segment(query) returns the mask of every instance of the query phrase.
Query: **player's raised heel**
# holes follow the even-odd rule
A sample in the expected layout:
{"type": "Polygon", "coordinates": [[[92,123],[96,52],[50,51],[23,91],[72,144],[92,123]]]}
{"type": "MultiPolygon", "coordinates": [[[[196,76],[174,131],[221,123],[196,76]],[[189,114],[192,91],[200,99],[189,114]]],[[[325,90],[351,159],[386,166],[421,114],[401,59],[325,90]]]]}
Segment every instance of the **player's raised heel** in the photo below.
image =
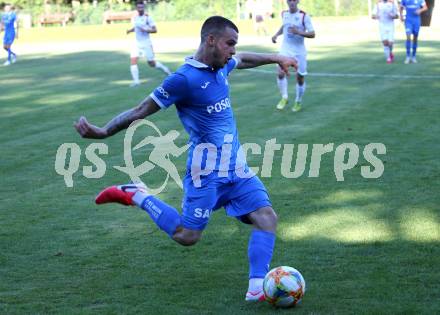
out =
{"type": "Polygon", "coordinates": [[[101,191],[98,195],[95,200],[96,204],[113,203],[118,203],[129,206],[134,204],[132,199],[135,193],[140,190],[146,191],[146,186],[142,183],[138,183],[136,184],[129,184],[109,187],[101,191]]]}
{"type": "Polygon", "coordinates": [[[265,296],[263,290],[258,291],[254,292],[248,291],[246,294],[245,301],[250,302],[260,302],[265,301],[265,296]]]}

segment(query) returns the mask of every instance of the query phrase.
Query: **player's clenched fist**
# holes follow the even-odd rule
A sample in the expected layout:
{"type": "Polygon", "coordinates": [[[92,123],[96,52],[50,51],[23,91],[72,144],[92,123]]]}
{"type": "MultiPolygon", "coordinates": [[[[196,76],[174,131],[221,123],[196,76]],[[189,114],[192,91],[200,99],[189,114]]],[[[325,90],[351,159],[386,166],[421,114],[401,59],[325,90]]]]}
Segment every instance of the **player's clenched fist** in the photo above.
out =
{"type": "Polygon", "coordinates": [[[74,126],[77,131],[81,136],[81,137],[86,138],[101,139],[106,137],[106,133],[104,129],[90,124],[84,116],[81,116],[78,122],[74,122],[74,126]]]}

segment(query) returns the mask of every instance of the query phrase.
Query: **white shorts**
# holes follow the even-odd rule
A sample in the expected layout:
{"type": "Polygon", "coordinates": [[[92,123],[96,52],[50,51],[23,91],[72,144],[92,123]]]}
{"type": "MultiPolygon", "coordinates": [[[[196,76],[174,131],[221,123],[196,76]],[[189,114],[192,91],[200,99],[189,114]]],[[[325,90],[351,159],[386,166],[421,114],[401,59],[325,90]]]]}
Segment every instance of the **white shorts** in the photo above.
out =
{"type": "Polygon", "coordinates": [[[294,52],[293,52],[282,50],[281,49],[280,54],[281,55],[294,58],[296,59],[298,64],[298,68],[297,73],[301,75],[302,76],[304,76],[308,74],[307,69],[307,55],[305,54],[297,54],[294,52]]]}
{"type": "Polygon", "coordinates": [[[131,58],[145,57],[148,61],[153,61],[155,57],[154,54],[153,47],[150,41],[146,42],[139,43],[137,41],[133,46],[131,52],[131,58]]]}
{"type": "Polygon", "coordinates": [[[382,41],[387,41],[394,42],[394,27],[386,26],[379,25],[380,35],[382,41]]]}

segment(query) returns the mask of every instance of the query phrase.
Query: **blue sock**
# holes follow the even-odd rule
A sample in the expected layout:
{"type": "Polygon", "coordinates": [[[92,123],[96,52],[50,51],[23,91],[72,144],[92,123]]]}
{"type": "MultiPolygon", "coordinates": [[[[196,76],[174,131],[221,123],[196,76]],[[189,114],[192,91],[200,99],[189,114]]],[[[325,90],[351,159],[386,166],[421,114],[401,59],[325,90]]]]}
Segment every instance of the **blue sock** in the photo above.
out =
{"type": "Polygon", "coordinates": [[[417,50],[418,44],[417,42],[413,42],[412,47],[412,56],[414,57],[416,56],[416,52],[417,50]]]}
{"type": "Polygon", "coordinates": [[[12,53],[10,48],[7,49],[8,55],[8,61],[11,61],[11,57],[12,53]]]}
{"type": "Polygon", "coordinates": [[[276,237],[274,233],[258,230],[252,230],[250,238],[248,248],[248,255],[250,267],[249,278],[264,278],[269,270],[269,266],[271,261],[276,237]]]}
{"type": "Polygon", "coordinates": [[[181,217],[177,210],[165,203],[158,199],[154,197],[149,195],[144,198],[142,202],[138,203],[134,200],[142,209],[146,211],[159,228],[167,233],[171,237],[173,236],[177,228],[177,227],[181,225],[181,217]]]}
{"type": "Polygon", "coordinates": [[[410,40],[406,40],[406,53],[407,57],[411,57],[410,56],[411,41],[410,40]]]}

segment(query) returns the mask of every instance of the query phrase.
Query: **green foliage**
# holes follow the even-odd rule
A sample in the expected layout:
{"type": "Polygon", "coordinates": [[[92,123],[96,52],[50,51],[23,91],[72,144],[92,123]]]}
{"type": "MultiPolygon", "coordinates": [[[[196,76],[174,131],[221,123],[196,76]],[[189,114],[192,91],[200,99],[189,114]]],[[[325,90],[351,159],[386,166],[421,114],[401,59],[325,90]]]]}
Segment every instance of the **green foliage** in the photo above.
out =
{"type": "MultiPolygon", "coordinates": [[[[189,0],[157,1],[149,0],[147,6],[148,12],[154,16],[155,20],[159,21],[180,20],[202,20],[211,15],[222,15],[229,18],[236,18],[236,12],[237,0],[189,0]]],[[[74,12],[75,24],[101,24],[104,11],[108,9],[115,11],[124,11],[134,9],[136,1],[132,0],[126,2],[122,0],[100,0],[93,4],[92,1],[53,0],[49,2],[49,6],[52,12],[74,12]]],[[[368,11],[367,5],[367,1],[361,0],[309,0],[300,2],[300,8],[306,11],[313,16],[335,16],[366,15],[368,11]]],[[[30,13],[34,18],[48,9],[44,2],[48,0],[18,0],[13,3],[24,12],[30,13]]],[[[282,1],[273,0],[273,5],[275,16],[279,11],[287,8],[286,2],[282,1]]],[[[245,0],[241,0],[243,10],[245,0]]]]}
{"type": "Polygon", "coordinates": [[[192,0],[176,0],[171,2],[163,1],[157,3],[151,4],[148,10],[153,14],[156,20],[167,20],[171,19],[176,20],[202,20],[212,15],[222,15],[231,18],[235,17],[236,4],[236,0],[200,0],[196,1],[192,0]]]}
{"type": "Polygon", "coordinates": [[[308,13],[314,16],[334,16],[335,14],[335,9],[334,4],[332,1],[328,0],[317,0],[313,1],[304,1],[300,3],[301,8],[308,13]]]}
{"type": "Polygon", "coordinates": [[[341,5],[340,6],[340,10],[339,15],[345,16],[356,15],[366,15],[368,12],[368,2],[364,0],[340,0],[341,5]]]}
{"type": "Polygon", "coordinates": [[[99,3],[96,7],[93,6],[86,2],[76,7],[73,12],[75,17],[74,22],[76,24],[101,24],[102,22],[104,12],[108,9],[108,3],[104,2],[99,3]]]}
{"type": "Polygon", "coordinates": [[[300,3],[300,7],[307,12],[315,16],[351,16],[366,15],[368,11],[368,2],[364,0],[309,0],[307,1],[303,1],[300,3]],[[339,5],[336,4],[339,2],[339,5]]]}
{"type": "Polygon", "coordinates": [[[162,1],[158,3],[153,5],[148,5],[147,8],[148,12],[153,16],[155,21],[164,21],[175,20],[176,13],[176,9],[175,5],[171,2],[166,1],[162,1]]]}

